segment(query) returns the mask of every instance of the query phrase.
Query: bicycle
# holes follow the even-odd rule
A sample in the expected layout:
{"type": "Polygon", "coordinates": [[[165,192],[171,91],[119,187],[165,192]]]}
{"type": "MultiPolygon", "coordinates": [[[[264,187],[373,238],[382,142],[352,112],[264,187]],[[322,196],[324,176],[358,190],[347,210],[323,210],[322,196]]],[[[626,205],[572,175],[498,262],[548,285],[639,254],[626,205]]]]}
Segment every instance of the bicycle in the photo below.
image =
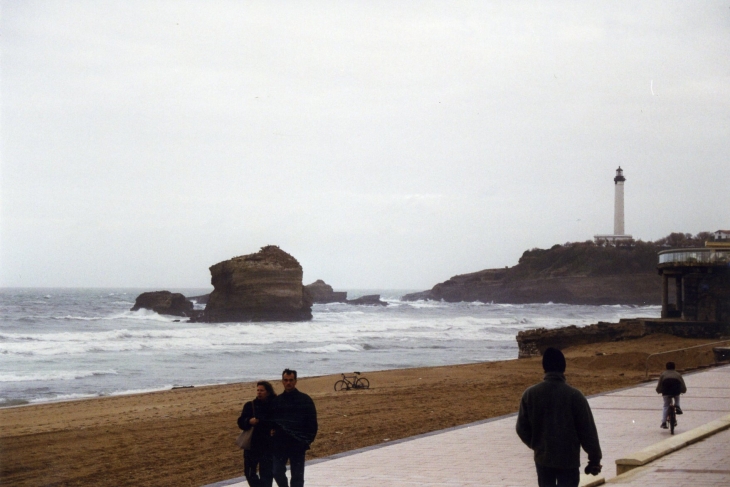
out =
{"type": "Polygon", "coordinates": [[[662,428],[670,427],[672,436],[677,425],[677,421],[676,417],[678,408],[677,403],[679,396],[682,392],[681,381],[675,378],[670,377],[663,380],[661,384],[661,392],[664,398],[666,404],[668,398],[668,406],[667,417],[664,419],[667,424],[663,423],[662,428]]]}
{"type": "Polygon", "coordinates": [[[364,377],[359,377],[360,372],[354,372],[355,375],[350,376],[346,376],[346,374],[342,374],[342,379],[337,381],[334,385],[334,390],[338,391],[354,389],[369,389],[369,380],[364,377]]]}
{"type": "Polygon", "coordinates": [[[673,435],[677,425],[677,421],[676,417],[677,415],[676,411],[675,398],[671,396],[670,403],[667,417],[666,419],[669,426],[671,435],[673,435]]]}

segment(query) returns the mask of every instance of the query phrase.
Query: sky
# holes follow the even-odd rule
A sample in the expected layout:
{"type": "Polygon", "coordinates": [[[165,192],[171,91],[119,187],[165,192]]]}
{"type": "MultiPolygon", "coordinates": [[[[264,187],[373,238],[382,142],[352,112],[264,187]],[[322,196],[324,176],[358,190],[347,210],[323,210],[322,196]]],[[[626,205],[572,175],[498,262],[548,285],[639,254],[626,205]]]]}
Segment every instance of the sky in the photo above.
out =
{"type": "Polygon", "coordinates": [[[142,287],[150,290],[210,286],[210,265],[275,244],[295,257],[303,267],[305,284],[321,278],[336,288],[426,289],[454,275],[516,264],[525,250],[578,241],[613,232],[613,177],[619,164],[625,172],[625,232],[643,240],[655,240],[673,232],[695,233],[730,228],[730,1],[549,2],[531,1],[349,1],[0,1],[0,287],[142,287]]]}

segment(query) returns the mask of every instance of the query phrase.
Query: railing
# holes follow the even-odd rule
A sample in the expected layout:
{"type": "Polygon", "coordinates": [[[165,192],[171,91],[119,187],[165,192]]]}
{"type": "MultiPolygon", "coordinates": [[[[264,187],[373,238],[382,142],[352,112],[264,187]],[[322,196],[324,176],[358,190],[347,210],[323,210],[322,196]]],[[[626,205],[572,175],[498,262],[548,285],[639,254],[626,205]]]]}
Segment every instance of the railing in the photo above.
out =
{"type": "Polygon", "coordinates": [[[730,342],[730,340],[723,340],[721,341],[715,342],[698,345],[679,349],[662,352],[653,353],[648,356],[645,363],[645,378],[648,379],[649,361],[652,357],[670,353],[681,352],[687,350],[703,347],[715,345],[722,343],[726,343],[730,342]]]}
{"type": "Polygon", "coordinates": [[[681,249],[667,250],[659,252],[659,264],[675,263],[680,264],[725,264],[730,263],[730,249],[718,249],[706,248],[704,249],[681,249]]]}

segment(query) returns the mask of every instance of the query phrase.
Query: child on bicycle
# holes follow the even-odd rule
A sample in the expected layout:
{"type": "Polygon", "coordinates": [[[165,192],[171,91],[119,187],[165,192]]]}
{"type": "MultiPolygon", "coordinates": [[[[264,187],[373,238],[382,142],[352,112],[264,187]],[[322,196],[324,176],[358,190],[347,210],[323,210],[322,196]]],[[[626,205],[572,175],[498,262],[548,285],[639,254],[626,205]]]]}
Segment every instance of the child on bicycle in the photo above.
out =
{"type": "Polygon", "coordinates": [[[663,407],[662,420],[660,427],[664,429],[668,429],[667,422],[667,418],[672,398],[676,407],[676,414],[683,414],[680,408],[680,394],[686,393],[687,389],[681,374],[675,370],[676,367],[674,362],[666,362],[666,370],[661,373],[655,392],[662,394],[664,403],[663,407]]]}

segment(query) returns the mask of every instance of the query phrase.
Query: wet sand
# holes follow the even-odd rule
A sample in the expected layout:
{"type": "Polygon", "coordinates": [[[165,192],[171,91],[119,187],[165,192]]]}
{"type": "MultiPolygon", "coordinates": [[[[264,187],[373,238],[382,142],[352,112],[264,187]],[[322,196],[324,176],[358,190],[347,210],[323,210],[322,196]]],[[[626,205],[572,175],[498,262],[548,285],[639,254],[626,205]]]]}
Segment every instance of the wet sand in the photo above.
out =
{"type": "MultiPolygon", "coordinates": [[[[256,388],[251,382],[123,396],[107,397],[0,409],[0,483],[4,485],[89,485],[198,486],[242,475],[242,455],[233,442],[239,431],[235,423],[244,402],[253,398],[256,388]]],[[[369,390],[334,392],[333,385],[340,374],[300,379],[298,388],[313,397],[318,410],[320,431],[307,457],[311,459],[515,412],[523,389],[543,379],[540,358],[450,366],[370,372],[364,374],[372,384],[369,390]]],[[[637,384],[644,380],[644,365],[648,354],[710,342],[658,335],[637,340],[586,345],[566,349],[568,382],[589,395],[637,384]]],[[[658,372],[667,360],[675,360],[682,369],[712,362],[711,346],[674,355],[656,358],[650,371],[658,372]]],[[[281,383],[275,382],[277,393],[282,390],[281,383]]]]}

